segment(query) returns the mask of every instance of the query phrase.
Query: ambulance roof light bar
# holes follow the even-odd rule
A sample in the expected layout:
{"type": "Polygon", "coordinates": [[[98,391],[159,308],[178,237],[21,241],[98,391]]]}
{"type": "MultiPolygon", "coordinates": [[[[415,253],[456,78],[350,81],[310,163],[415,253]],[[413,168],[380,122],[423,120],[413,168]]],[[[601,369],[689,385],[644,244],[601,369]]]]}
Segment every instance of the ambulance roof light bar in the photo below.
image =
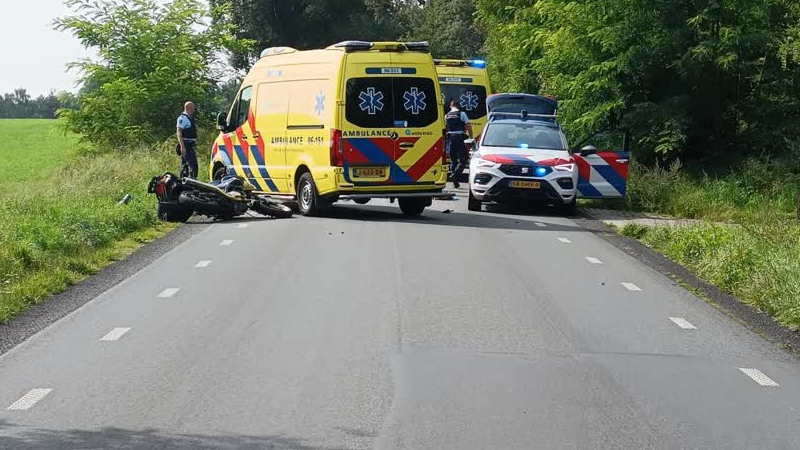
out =
{"type": "Polygon", "coordinates": [[[346,52],[376,50],[386,52],[397,52],[408,51],[423,52],[428,53],[430,46],[428,42],[379,42],[357,41],[344,41],[328,47],[330,49],[340,49],[346,52]]]}
{"type": "Polygon", "coordinates": [[[274,55],[290,53],[296,52],[297,50],[291,47],[269,47],[262,51],[260,55],[261,58],[274,55]]]}
{"type": "Polygon", "coordinates": [[[445,59],[434,59],[435,66],[436,65],[455,67],[462,67],[466,66],[483,69],[487,67],[487,63],[486,60],[479,59],[467,60],[445,59]]]}

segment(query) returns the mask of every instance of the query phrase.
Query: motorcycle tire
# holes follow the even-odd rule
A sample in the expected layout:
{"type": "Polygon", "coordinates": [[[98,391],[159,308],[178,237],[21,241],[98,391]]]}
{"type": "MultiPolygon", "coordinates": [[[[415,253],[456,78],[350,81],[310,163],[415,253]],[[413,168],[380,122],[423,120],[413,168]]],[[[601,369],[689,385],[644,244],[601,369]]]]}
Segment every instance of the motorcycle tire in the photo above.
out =
{"type": "Polygon", "coordinates": [[[157,216],[161,221],[176,223],[185,223],[193,215],[193,211],[189,208],[183,205],[177,203],[163,202],[159,202],[157,208],[157,216]]]}
{"type": "Polygon", "coordinates": [[[226,216],[231,215],[232,209],[227,204],[223,203],[217,195],[210,193],[193,190],[188,190],[181,193],[179,197],[179,203],[191,209],[196,213],[208,216],[226,216]]]}
{"type": "Polygon", "coordinates": [[[252,203],[252,209],[261,214],[279,219],[288,218],[292,218],[293,212],[291,208],[285,205],[263,200],[259,200],[252,203]]]}

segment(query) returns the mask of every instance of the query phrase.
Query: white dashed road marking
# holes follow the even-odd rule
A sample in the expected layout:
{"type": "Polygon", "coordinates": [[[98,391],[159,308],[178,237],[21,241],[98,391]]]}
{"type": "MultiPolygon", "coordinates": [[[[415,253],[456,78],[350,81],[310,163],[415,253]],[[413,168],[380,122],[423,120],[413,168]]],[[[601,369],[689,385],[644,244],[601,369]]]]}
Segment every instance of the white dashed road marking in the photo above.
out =
{"type": "Polygon", "coordinates": [[[624,282],[622,282],[621,285],[630,291],[641,291],[643,290],[636,285],[632,283],[624,282]]]}
{"type": "Polygon", "coordinates": [[[167,288],[158,295],[159,298],[168,298],[174,296],[181,289],[177,288],[167,288]]]}
{"type": "Polygon", "coordinates": [[[101,338],[101,341],[117,341],[132,328],[128,327],[120,327],[114,329],[107,334],[101,338]]]}
{"type": "Polygon", "coordinates": [[[777,387],[780,385],[768,377],[759,370],[754,368],[739,368],[739,370],[746,374],[752,379],[762,386],[771,387],[777,387]]]}
{"type": "Polygon", "coordinates": [[[30,391],[14,403],[7,408],[7,410],[26,410],[30,408],[47,395],[53,390],[49,388],[38,388],[30,391]]]}
{"type": "Polygon", "coordinates": [[[597,258],[595,257],[586,257],[586,259],[589,263],[594,264],[603,264],[603,262],[597,258]]]}
{"type": "Polygon", "coordinates": [[[204,268],[209,266],[212,262],[213,261],[200,261],[194,266],[197,268],[204,268]]]}
{"type": "Polygon", "coordinates": [[[560,237],[559,236],[558,240],[563,243],[568,244],[572,243],[572,241],[566,238],[560,237]]]}
{"type": "Polygon", "coordinates": [[[232,240],[224,240],[219,244],[222,246],[227,246],[231,245],[234,241],[232,240]]]}
{"type": "Polygon", "coordinates": [[[669,321],[670,320],[678,326],[683,329],[691,329],[696,330],[697,328],[692,324],[685,319],[680,317],[669,317],[669,321]]]}
{"type": "Polygon", "coordinates": [[[543,223],[539,222],[535,222],[535,225],[538,227],[546,227],[547,225],[543,223]]]}
{"type": "Polygon", "coordinates": [[[241,229],[248,228],[248,224],[240,224],[236,227],[239,229],[241,229]]]}

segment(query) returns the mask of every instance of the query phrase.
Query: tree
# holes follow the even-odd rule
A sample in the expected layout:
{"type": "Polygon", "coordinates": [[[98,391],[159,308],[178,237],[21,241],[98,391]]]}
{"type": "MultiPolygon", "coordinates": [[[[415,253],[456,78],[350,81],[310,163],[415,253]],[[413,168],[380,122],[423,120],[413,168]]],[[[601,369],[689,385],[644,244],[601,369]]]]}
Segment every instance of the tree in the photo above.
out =
{"type": "Polygon", "coordinates": [[[476,25],[474,17],[476,11],[475,0],[432,0],[412,16],[412,30],[408,40],[428,41],[431,45],[431,52],[438,58],[470,59],[482,55],[485,38],[483,30],[476,25]]]}
{"type": "Polygon", "coordinates": [[[702,158],[715,158],[741,152],[780,151],[787,141],[800,136],[800,71],[785,70],[778,55],[782,42],[787,49],[787,29],[799,19],[793,0],[662,0],[645,2],[638,0],[478,0],[478,16],[489,31],[488,48],[497,84],[504,89],[555,94],[561,102],[564,123],[573,136],[582,136],[603,128],[627,128],[635,133],[641,152],[702,158]]]}
{"type": "Polygon", "coordinates": [[[69,129],[101,147],[110,148],[139,143],[148,143],[162,140],[175,132],[175,118],[186,100],[195,100],[200,111],[211,102],[213,87],[221,74],[216,70],[225,51],[243,51],[249,43],[234,37],[234,27],[230,21],[230,10],[225,7],[206,8],[200,0],[178,0],[159,7],[153,0],[129,0],[124,3],[98,0],[67,0],[68,4],[76,14],[56,20],[57,29],[72,32],[86,47],[96,49],[99,61],[78,61],[72,65],[81,70],[83,83],[93,88],[81,91],[78,98],[79,110],[63,109],[60,113],[69,129]]]}
{"type": "Polygon", "coordinates": [[[237,38],[254,40],[256,44],[251,50],[234,52],[231,63],[239,69],[248,68],[263,49],[275,46],[287,46],[302,49],[322,48],[340,41],[353,39],[372,40],[396,40],[408,32],[409,12],[416,7],[416,3],[391,0],[210,0],[212,5],[218,6],[227,5],[230,9],[237,38]]]}

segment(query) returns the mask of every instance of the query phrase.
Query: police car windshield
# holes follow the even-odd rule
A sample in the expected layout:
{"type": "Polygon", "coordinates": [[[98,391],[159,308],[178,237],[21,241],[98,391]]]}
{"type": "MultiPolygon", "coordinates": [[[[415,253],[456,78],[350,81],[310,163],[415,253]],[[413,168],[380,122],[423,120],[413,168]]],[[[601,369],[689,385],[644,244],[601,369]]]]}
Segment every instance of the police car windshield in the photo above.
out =
{"type": "Polygon", "coordinates": [[[497,122],[488,124],[482,146],[555,150],[566,150],[565,146],[558,129],[551,126],[540,124],[519,122],[509,123],[502,123],[497,122]]]}

